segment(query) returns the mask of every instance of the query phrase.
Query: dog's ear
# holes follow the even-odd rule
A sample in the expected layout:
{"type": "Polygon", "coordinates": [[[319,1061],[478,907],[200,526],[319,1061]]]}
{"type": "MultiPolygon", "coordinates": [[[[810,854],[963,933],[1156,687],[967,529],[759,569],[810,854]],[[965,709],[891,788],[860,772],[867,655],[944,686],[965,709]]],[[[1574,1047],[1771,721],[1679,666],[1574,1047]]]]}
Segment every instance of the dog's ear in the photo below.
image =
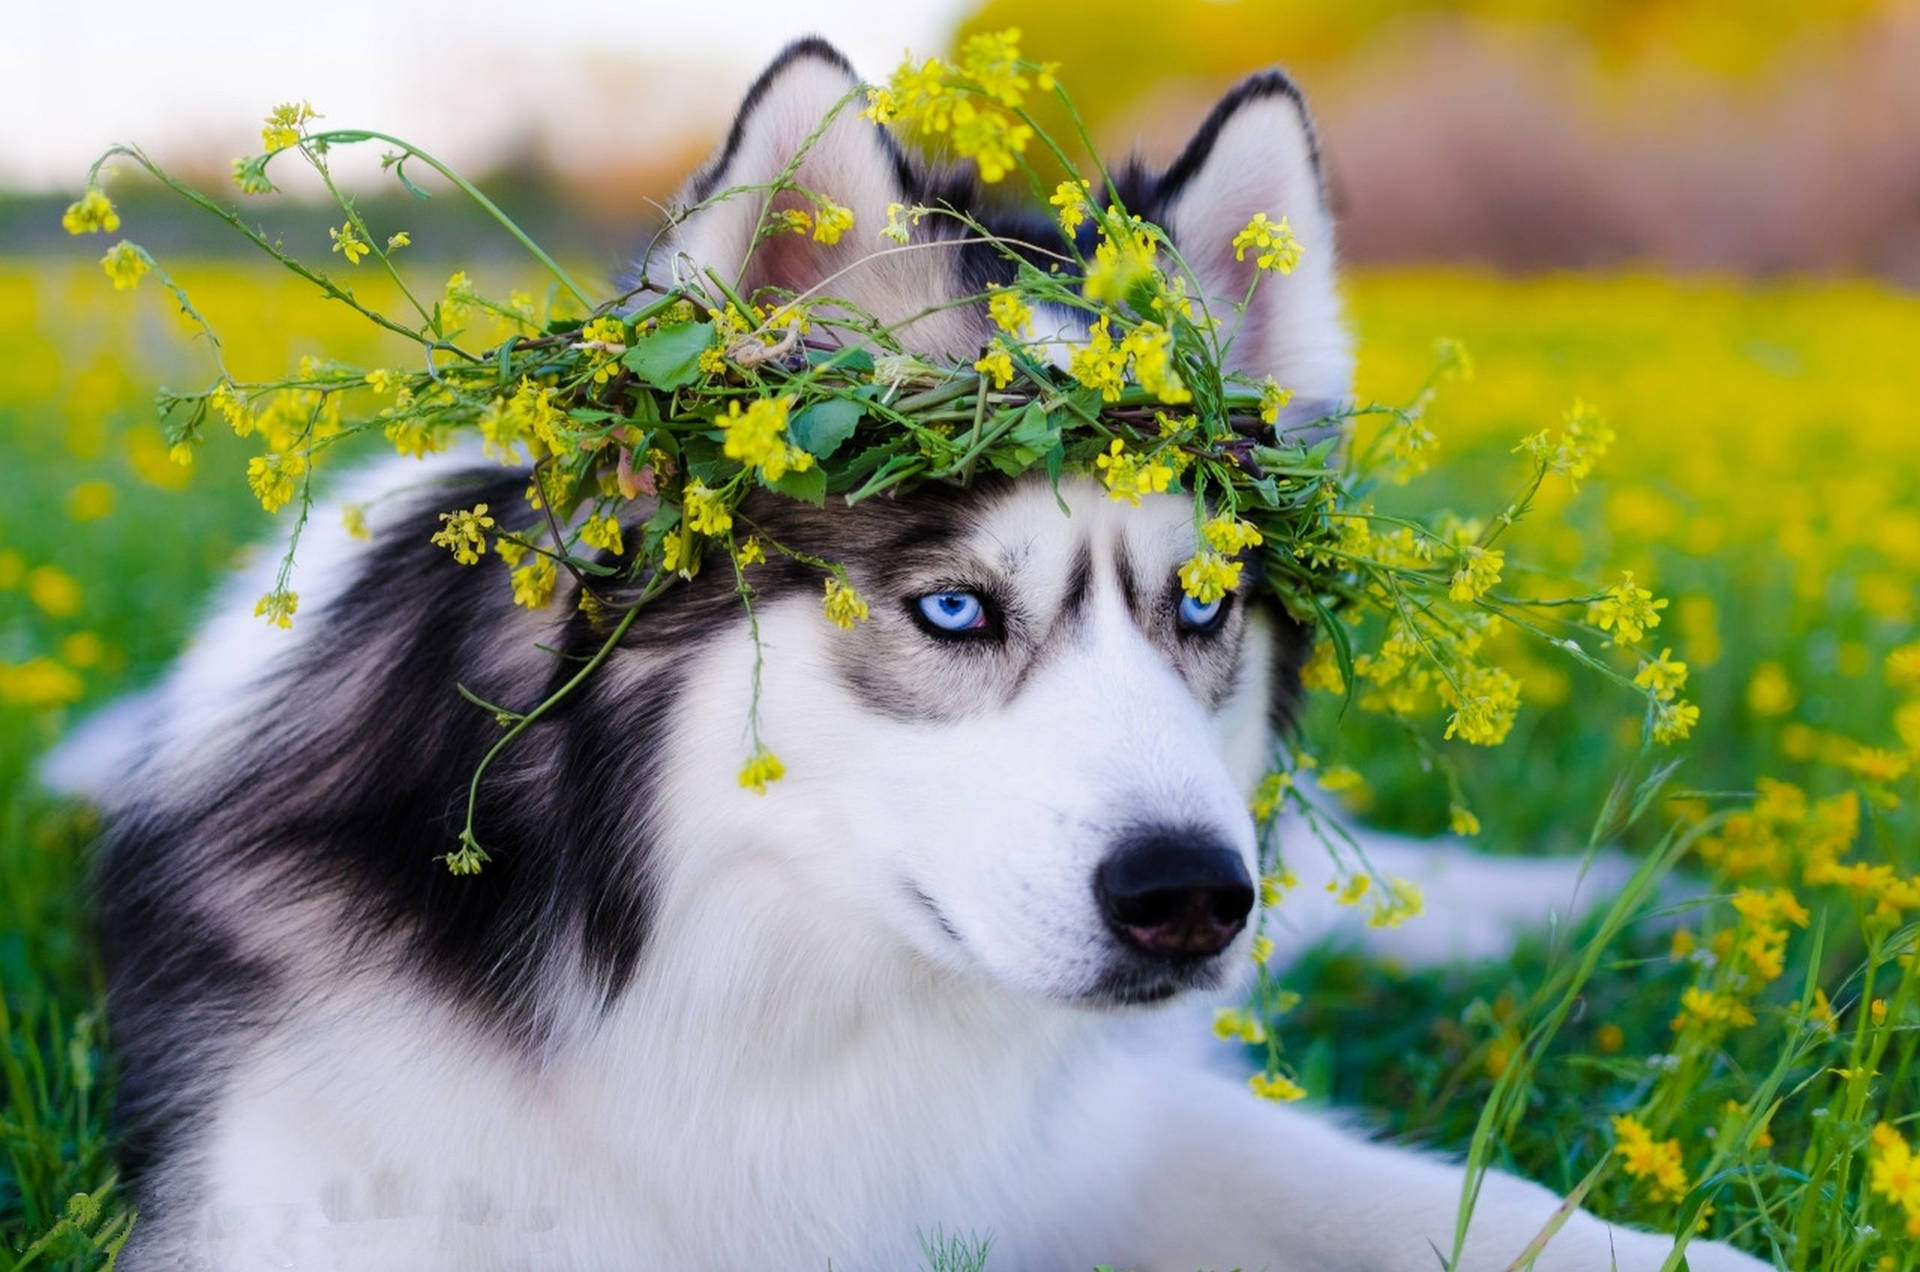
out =
{"type": "MultiPolygon", "coordinates": [[[[878,234],[888,223],[888,205],[914,202],[919,181],[912,165],[884,129],[863,117],[859,82],[847,60],[828,43],[812,37],[786,47],[748,90],[721,150],[693,179],[678,206],[692,209],[667,240],[675,280],[712,268],[745,298],[764,289],[800,295],[816,287],[891,326],[959,295],[952,253],[935,250],[903,250],[878,234]],[[761,237],[764,216],[795,209],[818,221],[819,208],[802,189],[852,211],[853,223],[836,236],[783,230],[761,237]],[[768,203],[767,191],[751,189],[720,198],[728,189],[769,185],[794,166],[790,179],[801,190],[783,190],[768,203]]],[[[905,328],[902,337],[921,354],[971,357],[981,335],[961,316],[951,312],[927,316],[905,328]]],[[[910,242],[925,243],[931,232],[920,226],[910,242]]],[[[657,251],[649,272],[658,280],[662,263],[657,251]]]]}
{"type": "Polygon", "coordinates": [[[1257,268],[1254,250],[1238,261],[1231,240],[1258,213],[1287,218],[1303,249],[1292,273],[1263,276],[1232,340],[1229,368],[1257,377],[1270,375],[1296,395],[1288,417],[1309,420],[1350,394],[1353,359],[1335,284],[1334,225],[1323,184],[1315,131],[1298,88],[1277,69],[1244,80],[1219,102],[1183,152],[1157,182],[1154,212],[1191,268],[1212,313],[1233,329],[1235,307],[1246,295],[1257,268]]]}

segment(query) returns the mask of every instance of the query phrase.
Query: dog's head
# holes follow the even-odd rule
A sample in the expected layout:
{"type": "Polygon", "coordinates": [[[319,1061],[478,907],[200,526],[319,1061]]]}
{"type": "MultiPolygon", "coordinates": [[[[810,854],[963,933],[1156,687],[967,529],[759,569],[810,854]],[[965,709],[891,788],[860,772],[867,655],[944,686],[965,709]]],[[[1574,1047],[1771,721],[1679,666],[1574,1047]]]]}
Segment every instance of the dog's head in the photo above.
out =
{"type": "MultiPolygon", "coordinates": [[[[1057,998],[1106,1003],[1149,1001],[1226,979],[1256,897],[1256,843],[1246,800],[1295,693],[1304,633],[1249,582],[1214,607],[1184,597],[1175,571],[1196,549],[1191,500],[1170,495],[1116,503],[1096,483],[1032,479],[917,491],[903,498],[820,513],[767,497],[746,511],[787,547],[844,564],[870,607],[871,620],[841,632],[821,614],[820,574],[778,559],[760,568],[761,734],[788,774],[762,797],[733,787],[743,748],[754,649],[744,635],[711,652],[686,715],[695,732],[687,772],[726,787],[696,801],[699,824],[786,863],[799,886],[868,915],[935,961],[1057,998]]],[[[796,182],[853,210],[854,227],[830,246],[791,233],[753,241],[765,194],[706,202],[722,191],[771,183],[858,82],[833,49],[808,41],[786,51],[752,88],[723,148],[686,195],[695,210],[646,262],[650,273],[716,270],[746,295],[832,294],[904,331],[917,353],[971,362],[991,333],[981,306],[954,303],[1012,275],[1011,266],[945,218],[927,217],[902,249],[879,237],[890,204],[955,204],[1011,239],[1058,245],[1060,231],[1042,215],[979,206],[966,182],[922,169],[852,104],[841,109],[798,163],[796,182]]],[[[1271,72],[1232,89],[1164,173],[1132,168],[1115,179],[1127,208],[1166,227],[1194,272],[1188,287],[1234,325],[1233,368],[1290,386],[1307,412],[1347,394],[1350,362],[1332,281],[1332,232],[1309,121],[1293,84],[1271,72]],[[1257,212],[1289,217],[1307,251],[1293,275],[1264,279],[1241,315],[1254,263],[1235,261],[1230,239],[1257,212]]],[[[1036,314],[1036,334],[1068,346],[1087,335],[1083,319],[1065,311],[1036,314]]]]}

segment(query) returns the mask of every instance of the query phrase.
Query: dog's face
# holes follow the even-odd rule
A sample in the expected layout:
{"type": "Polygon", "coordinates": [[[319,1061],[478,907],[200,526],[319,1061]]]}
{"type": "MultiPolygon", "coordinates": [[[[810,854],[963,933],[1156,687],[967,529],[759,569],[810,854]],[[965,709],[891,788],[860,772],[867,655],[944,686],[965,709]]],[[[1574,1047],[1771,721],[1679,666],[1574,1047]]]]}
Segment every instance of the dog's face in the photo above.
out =
{"type": "MultiPolygon", "coordinates": [[[[1095,1003],[1147,1002],[1227,977],[1256,899],[1256,844],[1245,796],[1271,754],[1271,725],[1293,694],[1304,637],[1295,623],[1254,599],[1256,578],[1214,607],[1184,597],[1175,571],[1197,548],[1192,499],[1170,495],[1116,503],[1093,481],[1025,478],[817,513],[765,498],[751,509],[787,545],[846,565],[872,616],[848,632],[822,617],[819,574],[776,561],[763,587],[761,735],[788,771],[763,797],[732,786],[743,747],[752,647],[743,634],[715,653],[685,711],[695,753],[683,770],[713,785],[690,802],[707,832],[759,846],[835,914],[854,906],[936,963],[1053,997],[1095,1003]]],[[[1117,181],[1129,209],[1166,225],[1194,271],[1188,286],[1234,329],[1235,367],[1294,387],[1301,414],[1345,395],[1349,365],[1331,284],[1331,232],[1305,116],[1288,82],[1268,75],[1235,89],[1166,174],[1131,171],[1117,181]],[[1308,252],[1294,276],[1264,279],[1248,312],[1236,313],[1253,264],[1233,260],[1230,238],[1255,212],[1289,216],[1308,252]]],[[[730,199],[695,213],[647,268],[732,272],[742,294],[784,298],[818,287],[892,323],[932,310],[906,334],[924,356],[971,361],[990,334],[979,306],[942,307],[1012,274],[988,249],[959,242],[951,220],[928,218],[905,251],[877,237],[889,203],[962,203],[961,184],[924,175],[849,107],[826,130],[796,172],[799,183],[855,209],[855,228],[831,247],[784,235],[747,253],[763,196],[730,199]]],[[[830,49],[799,45],[756,84],[723,152],[695,183],[689,203],[725,188],[771,181],[854,81],[830,49]]],[[[1086,337],[1083,317],[1065,310],[1036,315],[1036,336],[1064,347],[1086,337]]],[[[1059,244],[1055,226],[968,207],[1012,238],[1059,244]]]]}

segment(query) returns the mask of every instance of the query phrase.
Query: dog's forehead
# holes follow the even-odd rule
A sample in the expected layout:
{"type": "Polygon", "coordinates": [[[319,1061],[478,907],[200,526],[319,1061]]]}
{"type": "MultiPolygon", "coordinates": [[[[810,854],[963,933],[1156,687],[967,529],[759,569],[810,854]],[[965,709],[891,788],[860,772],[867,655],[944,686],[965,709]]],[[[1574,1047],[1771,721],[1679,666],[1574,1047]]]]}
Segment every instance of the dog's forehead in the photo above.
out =
{"type": "Polygon", "coordinates": [[[1193,502],[1186,496],[1148,495],[1138,501],[1112,498],[1102,485],[1087,479],[1069,479],[1055,487],[1046,481],[1025,481],[980,503],[960,533],[965,547],[1011,576],[1064,574],[1082,560],[1118,564],[1138,575],[1169,573],[1193,553],[1196,536],[1193,502]]]}

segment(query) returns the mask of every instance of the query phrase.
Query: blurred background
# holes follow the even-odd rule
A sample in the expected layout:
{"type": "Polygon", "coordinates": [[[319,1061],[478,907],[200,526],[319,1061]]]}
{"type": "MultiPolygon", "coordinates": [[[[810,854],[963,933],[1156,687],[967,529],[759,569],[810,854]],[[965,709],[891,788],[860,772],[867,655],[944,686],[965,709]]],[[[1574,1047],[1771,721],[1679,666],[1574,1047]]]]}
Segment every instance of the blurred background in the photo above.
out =
{"type": "MultiPolygon", "coordinates": [[[[49,252],[60,242],[56,211],[107,142],[134,139],[175,170],[224,181],[230,158],[253,145],[253,119],[278,100],[312,100],[332,126],[373,125],[420,142],[499,192],[553,244],[592,256],[613,254],[722,132],[741,88],[787,38],[816,30],[838,43],[870,79],[884,76],[905,49],[940,50],[962,32],[1020,26],[1030,55],[1059,61],[1103,151],[1171,154],[1222,88],[1255,67],[1282,63],[1305,85],[1322,121],[1349,259],[1359,262],[1474,262],[1511,270],[1640,264],[1756,275],[1836,271],[1920,284],[1920,7],[1909,0],[1422,0],[1124,0],[884,6],[837,0],[797,8],[765,1],[605,6],[582,20],[526,32],[520,7],[502,0],[400,4],[339,0],[308,28],[267,20],[237,0],[187,0],[166,7],[110,0],[88,6],[84,31],[58,6],[33,6],[12,18],[0,63],[0,105],[10,122],[0,153],[0,230],[9,244],[49,252]]],[[[150,245],[235,250],[206,226],[162,227],[146,221],[150,245]]]]}
{"type": "MultiPolygon", "coordinates": [[[[1583,398],[1610,420],[1619,441],[1576,497],[1558,482],[1508,545],[1511,558],[1591,579],[1625,568],[1675,602],[1651,640],[1685,661],[1704,717],[1676,781],[1712,795],[1674,809],[1693,816],[1769,774],[1820,792],[1864,790],[1874,852],[1920,870],[1912,769],[1920,757],[1920,9],[1920,0],[1014,0],[881,6],[859,0],[655,2],[542,12],[504,0],[339,0],[295,15],[228,0],[95,0],[82,9],[17,5],[0,40],[0,831],[0,1048],[47,1066],[34,1099],[2,1123],[12,1174],[0,1170],[0,1239],[47,1231],[70,1192],[97,1187],[111,1167],[93,1088],[97,980],[76,901],[87,825],[31,793],[30,760],[83,711],[158,673],[237,554],[287,533],[248,496],[239,439],[213,438],[191,470],[172,465],[152,407],[157,386],[208,387],[213,362],[158,286],[116,292],[96,264],[110,237],[69,238],[58,222],[105,145],[129,140],[227,202],[232,158],[258,151],[260,120],[275,103],[308,99],[332,127],[368,126],[405,136],[461,168],[582,277],[609,278],[725,125],[757,69],[794,35],[824,33],[876,80],[907,50],[945,52],[967,33],[1019,26],[1030,58],[1056,60],[1104,153],[1169,157],[1233,80],[1276,62],[1292,70],[1318,112],[1339,221],[1362,398],[1405,404],[1430,370],[1437,338],[1464,341],[1477,370],[1431,405],[1437,466],[1382,503],[1497,514],[1523,474],[1511,448],[1583,398]]],[[[1392,1129],[1459,1144],[1512,1043],[1512,1003],[1538,980],[1542,962],[1409,980],[1333,958],[1301,970],[1293,1055],[1312,1094],[1396,1109],[1392,1129]]],[[[1528,703],[1508,745],[1489,752],[1446,742],[1492,852],[1577,848],[1640,732],[1636,702],[1541,646],[1510,635],[1528,703]]],[[[309,354],[377,367],[400,351],[122,161],[105,179],[129,237],[154,252],[221,332],[236,376],[275,380],[309,354]]],[[[1545,1096],[1569,1114],[1517,1128],[1512,1163],[1564,1189],[1605,1146],[1592,1115],[1634,1079],[1605,1058],[1656,1052],[1668,1036],[1675,970],[1655,958],[1615,967],[1563,1044],[1598,1061],[1552,1069],[1545,1096]]],[[[432,294],[456,267],[492,296],[538,283],[513,244],[441,187],[424,207],[378,172],[376,151],[337,160],[371,225],[414,237],[401,263],[432,294]]],[[[1397,730],[1322,694],[1313,705],[1309,744],[1365,778],[1342,794],[1356,815],[1424,834],[1446,826],[1448,794],[1397,730]]],[[[325,233],[339,214],[299,182],[242,208],[292,250],[341,274],[325,233]]]]}

